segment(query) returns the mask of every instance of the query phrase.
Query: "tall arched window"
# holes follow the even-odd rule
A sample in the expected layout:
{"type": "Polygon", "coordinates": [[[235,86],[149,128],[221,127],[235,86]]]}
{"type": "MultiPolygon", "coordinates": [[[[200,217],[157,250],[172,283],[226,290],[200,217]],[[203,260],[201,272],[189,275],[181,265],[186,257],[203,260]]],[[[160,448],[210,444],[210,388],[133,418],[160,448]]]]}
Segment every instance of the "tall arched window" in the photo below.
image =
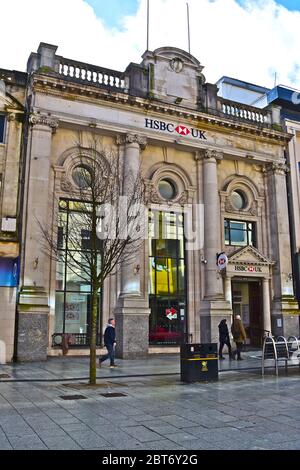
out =
{"type": "Polygon", "coordinates": [[[185,258],[184,229],[184,225],[183,214],[171,212],[154,211],[150,211],[149,216],[149,298],[151,311],[150,318],[150,331],[149,340],[150,344],[179,344],[181,341],[186,331],[186,318],[185,314],[186,306],[185,258]]]}
{"type": "MultiPolygon", "coordinates": [[[[89,272],[89,262],[91,243],[89,230],[86,221],[85,213],[90,209],[88,203],[65,199],[61,199],[59,205],[59,221],[57,241],[59,252],[59,259],[57,263],[56,278],[55,326],[55,334],[68,333],[72,335],[74,346],[87,346],[89,342],[91,310],[91,288],[89,272]]],[[[102,330],[100,321],[101,296],[99,292],[99,307],[98,330],[97,345],[101,344],[101,332],[102,330]]],[[[101,252],[101,242],[99,239],[99,263],[101,252]]]]}

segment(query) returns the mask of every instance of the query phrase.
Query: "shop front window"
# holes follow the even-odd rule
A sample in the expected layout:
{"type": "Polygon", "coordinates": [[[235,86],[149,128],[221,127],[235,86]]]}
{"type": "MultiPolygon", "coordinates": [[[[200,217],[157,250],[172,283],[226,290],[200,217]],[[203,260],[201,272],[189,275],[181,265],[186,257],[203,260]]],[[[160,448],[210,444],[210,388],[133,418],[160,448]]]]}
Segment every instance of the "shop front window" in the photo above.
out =
{"type": "Polygon", "coordinates": [[[151,307],[149,342],[153,344],[167,345],[180,343],[186,331],[186,315],[185,317],[186,303],[185,272],[184,245],[183,226],[183,215],[179,214],[154,211],[150,211],[149,216],[149,291],[150,309],[151,307]]]}
{"type": "MultiPolygon", "coordinates": [[[[90,246],[90,233],[87,228],[86,223],[87,219],[84,211],[88,210],[86,204],[82,205],[77,201],[70,201],[65,199],[60,201],[59,210],[59,224],[57,238],[58,247],[59,251],[56,266],[56,288],[55,311],[55,331],[54,336],[60,334],[67,333],[72,336],[72,342],[73,346],[85,346],[89,345],[91,313],[91,287],[89,269],[89,263],[91,255],[90,246]]],[[[99,314],[98,325],[97,345],[101,343],[101,334],[100,316],[99,314]]],[[[98,300],[99,310],[101,306],[101,296],[99,292],[98,300]]],[[[99,264],[100,262],[100,244],[99,242],[99,264]]]]}

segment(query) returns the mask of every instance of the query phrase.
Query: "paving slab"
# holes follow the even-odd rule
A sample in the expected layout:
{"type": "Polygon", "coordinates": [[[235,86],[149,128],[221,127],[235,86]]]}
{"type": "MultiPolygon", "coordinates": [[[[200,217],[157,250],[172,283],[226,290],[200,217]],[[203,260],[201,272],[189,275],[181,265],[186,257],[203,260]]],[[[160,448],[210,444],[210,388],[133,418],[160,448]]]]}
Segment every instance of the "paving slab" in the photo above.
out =
{"type": "Polygon", "coordinates": [[[119,361],[118,376],[103,367],[98,373],[98,383],[104,387],[88,387],[82,383],[87,370],[88,358],[52,358],[45,363],[6,365],[0,367],[0,373],[6,372],[14,378],[9,382],[0,381],[0,449],[64,449],[77,450],[81,449],[116,450],[159,450],[246,449],[257,450],[261,449],[300,450],[300,419],[299,372],[295,370],[277,377],[271,374],[262,378],[258,369],[260,362],[257,357],[245,357],[242,365],[222,362],[222,371],[218,382],[180,383],[178,355],[149,358],[145,360],[119,361]],[[83,394],[88,399],[69,402],[62,400],[61,395],[83,394]],[[106,391],[126,393],[126,397],[105,398],[100,394],[106,391]],[[67,378],[76,387],[65,387],[67,378]],[[110,377],[108,388],[106,375],[110,377]],[[24,383],[18,380],[31,380],[24,383]]]}

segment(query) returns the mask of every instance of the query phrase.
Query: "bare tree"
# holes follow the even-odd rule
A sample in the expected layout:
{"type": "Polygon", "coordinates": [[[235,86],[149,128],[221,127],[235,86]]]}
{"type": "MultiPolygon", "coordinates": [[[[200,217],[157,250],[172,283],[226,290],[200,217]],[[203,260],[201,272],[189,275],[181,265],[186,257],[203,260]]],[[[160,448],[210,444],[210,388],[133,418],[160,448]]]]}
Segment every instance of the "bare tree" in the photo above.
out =
{"type": "Polygon", "coordinates": [[[68,193],[68,200],[72,202],[74,212],[70,211],[67,223],[63,205],[64,201],[58,202],[61,208],[51,228],[40,225],[44,242],[45,251],[50,258],[56,260],[58,266],[63,264],[78,278],[91,286],[90,361],[90,384],[96,384],[96,357],[98,302],[99,293],[103,290],[104,281],[110,275],[115,273],[119,263],[128,264],[135,255],[145,235],[146,219],[146,212],[144,208],[144,187],[139,168],[135,174],[124,168],[119,156],[119,152],[111,148],[104,148],[98,137],[93,135],[86,144],[80,134],[77,145],[79,157],[73,170],[72,177],[73,182],[68,193]],[[124,185],[124,173],[126,173],[126,184],[124,185]]]}

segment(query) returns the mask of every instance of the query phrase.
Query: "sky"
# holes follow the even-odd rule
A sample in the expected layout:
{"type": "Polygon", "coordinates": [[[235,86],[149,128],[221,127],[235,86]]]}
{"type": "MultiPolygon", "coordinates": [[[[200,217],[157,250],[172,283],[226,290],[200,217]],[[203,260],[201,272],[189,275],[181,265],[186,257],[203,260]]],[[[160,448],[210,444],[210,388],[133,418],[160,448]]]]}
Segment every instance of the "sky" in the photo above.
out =
{"type": "MultiPolygon", "coordinates": [[[[130,62],[140,63],[142,55],[146,49],[146,12],[147,0],[50,0],[0,0],[1,29],[0,68],[25,71],[30,52],[36,52],[40,42],[45,42],[59,46],[56,54],[69,58],[117,70],[123,71],[130,62]]],[[[300,89],[300,0],[188,0],[190,13],[191,53],[202,63],[207,81],[214,83],[224,75],[273,88],[275,82],[300,89]]],[[[150,36],[149,50],[164,46],[172,46],[188,50],[186,8],[186,0],[150,0],[150,36]]]]}

